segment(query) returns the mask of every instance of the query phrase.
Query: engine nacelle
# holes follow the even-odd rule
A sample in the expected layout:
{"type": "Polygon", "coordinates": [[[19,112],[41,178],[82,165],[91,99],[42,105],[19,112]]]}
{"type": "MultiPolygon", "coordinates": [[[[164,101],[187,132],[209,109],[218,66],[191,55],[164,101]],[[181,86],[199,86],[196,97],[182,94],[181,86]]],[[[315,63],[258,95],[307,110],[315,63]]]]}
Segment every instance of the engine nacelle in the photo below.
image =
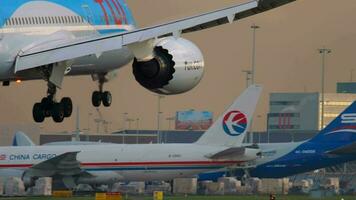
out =
{"type": "Polygon", "coordinates": [[[28,176],[26,172],[24,172],[21,179],[22,179],[22,180],[24,184],[25,188],[27,188],[35,186],[36,182],[36,178],[29,176],[28,176]]]}
{"type": "Polygon", "coordinates": [[[117,173],[112,171],[106,171],[104,172],[89,172],[94,176],[90,177],[79,177],[76,181],[76,183],[81,184],[99,185],[102,184],[112,184],[117,182],[124,179],[123,178],[123,177],[117,173]]]}
{"type": "Polygon", "coordinates": [[[153,53],[154,58],[147,61],[138,61],[135,57],[133,64],[133,73],[137,81],[144,87],[149,90],[159,94],[171,95],[183,93],[188,91],[195,87],[200,81],[204,73],[204,61],[203,56],[199,48],[190,41],[182,38],[167,37],[169,38],[163,38],[157,41],[154,48],[153,53]]]}
{"type": "Polygon", "coordinates": [[[261,156],[259,156],[261,151],[258,147],[258,149],[254,148],[245,148],[245,153],[243,157],[243,160],[248,161],[255,160],[259,158],[261,156]]]}

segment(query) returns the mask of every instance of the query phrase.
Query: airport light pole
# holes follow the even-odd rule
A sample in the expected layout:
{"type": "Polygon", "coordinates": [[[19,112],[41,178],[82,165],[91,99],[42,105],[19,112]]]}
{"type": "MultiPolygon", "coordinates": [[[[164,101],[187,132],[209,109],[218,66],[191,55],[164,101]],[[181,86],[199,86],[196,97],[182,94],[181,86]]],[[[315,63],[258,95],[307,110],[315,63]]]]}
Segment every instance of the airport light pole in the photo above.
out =
{"type": "Polygon", "coordinates": [[[126,122],[128,117],[128,113],[126,112],[124,113],[123,114],[123,132],[127,132],[126,131],[127,126],[126,128],[126,122]]]}
{"type": "Polygon", "coordinates": [[[88,123],[88,127],[87,130],[89,134],[90,128],[90,117],[94,114],[90,112],[88,114],[88,119],[87,117],[88,123]]]}
{"type": "Polygon", "coordinates": [[[79,106],[77,106],[77,110],[76,115],[77,113],[76,118],[76,126],[75,137],[75,141],[80,141],[80,110],[79,106]]]}
{"type": "MultiPolygon", "coordinates": [[[[253,34],[252,54],[252,58],[251,65],[252,63],[251,70],[251,83],[252,85],[255,84],[255,73],[256,49],[256,30],[260,28],[261,27],[254,24],[251,27],[253,34]]],[[[252,143],[253,143],[253,121],[252,119],[250,125],[249,142],[252,143]]]]}
{"type": "Polygon", "coordinates": [[[173,116],[171,117],[167,117],[166,119],[168,122],[168,130],[171,130],[171,125],[172,121],[173,121],[177,118],[173,116]]]}
{"type": "Polygon", "coordinates": [[[102,124],[104,128],[104,131],[107,135],[109,131],[109,125],[113,124],[112,123],[112,122],[104,120],[103,119],[102,124]]]}
{"type": "Polygon", "coordinates": [[[157,104],[157,143],[161,143],[160,127],[160,118],[162,117],[160,117],[162,113],[161,110],[161,99],[165,97],[162,95],[157,95],[158,99],[157,104]]]}
{"type": "Polygon", "coordinates": [[[126,112],[124,113],[123,114],[123,133],[122,131],[123,134],[122,139],[122,143],[125,144],[125,135],[126,131],[127,127],[126,129],[126,124],[128,117],[128,113],[126,112]]]}
{"type": "Polygon", "coordinates": [[[331,49],[323,48],[319,49],[318,50],[321,55],[322,60],[321,65],[321,102],[322,100],[321,107],[321,125],[320,129],[323,129],[324,127],[324,112],[325,98],[324,100],[325,94],[325,65],[326,55],[331,53],[332,52],[331,49]]]}
{"type": "Polygon", "coordinates": [[[350,72],[350,82],[353,82],[353,77],[354,69],[351,69],[350,72]]]}
{"type": "Polygon", "coordinates": [[[139,132],[139,120],[141,119],[137,118],[136,119],[136,144],[138,144],[139,132]]]}
{"type": "MultiPolygon", "coordinates": [[[[261,143],[261,133],[258,133],[258,143],[261,143]]],[[[261,119],[262,116],[261,115],[257,115],[257,118],[260,119],[261,119]]]]}
{"type": "Polygon", "coordinates": [[[248,88],[250,84],[249,83],[250,79],[251,80],[252,71],[250,70],[242,70],[243,73],[246,73],[246,88],[248,88]]]}
{"type": "Polygon", "coordinates": [[[101,124],[102,120],[98,118],[97,118],[93,121],[95,121],[97,126],[96,128],[96,132],[98,135],[100,127],[100,122],[101,124]]]}
{"type": "Polygon", "coordinates": [[[252,65],[251,72],[252,70],[251,83],[254,84],[255,82],[255,65],[256,61],[255,63],[256,57],[256,30],[260,28],[261,27],[254,24],[251,27],[251,28],[253,31],[253,36],[252,57],[252,65]]]}
{"type": "MultiPolygon", "coordinates": [[[[167,117],[166,120],[168,120],[168,130],[171,130],[171,122],[175,120],[177,118],[174,116],[170,117],[167,117]]],[[[167,143],[167,138],[168,136],[167,131],[165,134],[164,143],[167,143]]]]}
{"type": "Polygon", "coordinates": [[[126,120],[129,124],[129,125],[128,129],[131,130],[131,123],[135,121],[135,119],[129,118],[126,120]]]}
{"type": "MultiPolygon", "coordinates": [[[[128,130],[131,130],[131,123],[135,121],[135,119],[129,118],[128,119],[127,117],[126,122],[128,122],[129,126],[128,125],[128,130]]],[[[125,144],[125,136],[127,132],[126,131],[123,135],[123,144],[125,144]]]]}

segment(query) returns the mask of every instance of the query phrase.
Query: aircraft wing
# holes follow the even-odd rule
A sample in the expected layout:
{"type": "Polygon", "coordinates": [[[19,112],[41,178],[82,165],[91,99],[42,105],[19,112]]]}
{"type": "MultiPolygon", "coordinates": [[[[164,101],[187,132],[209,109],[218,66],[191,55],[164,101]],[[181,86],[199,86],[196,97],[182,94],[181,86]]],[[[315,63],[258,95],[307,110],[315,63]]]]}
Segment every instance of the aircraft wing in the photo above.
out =
{"type": "Polygon", "coordinates": [[[326,152],[329,154],[338,155],[356,155],[356,142],[353,143],[339,148],[326,152]]]}
{"type": "Polygon", "coordinates": [[[245,153],[245,147],[233,147],[219,152],[215,154],[207,156],[208,157],[212,159],[224,159],[234,157],[240,157],[244,155],[245,153]]]}
{"type": "Polygon", "coordinates": [[[254,15],[289,3],[296,0],[252,0],[252,1],[207,13],[150,27],[122,33],[99,36],[93,36],[88,38],[70,39],[58,42],[48,43],[43,43],[21,50],[17,56],[15,63],[15,73],[21,71],[34,68],[45,65],[74,59],[79,57],[96,54],[97,55],[103,52],[119,49],[124,46],[135,45],[139,46],[151,39],[159,38],[167,36],[178,36],[181,34],[193,32],[217,26],[228,23],[254,15]]]}
{"type": "Polygon", "coordinates": [[[62,154],[42,162],[34,165],[25,172],[27,176],[47,177],[56,175],[69,176],[77,175],[82,173],[82,169],[80,167],[80,163],[77,159],[77,154],[80,152],[68,152],[63,154],[62,154]]]}

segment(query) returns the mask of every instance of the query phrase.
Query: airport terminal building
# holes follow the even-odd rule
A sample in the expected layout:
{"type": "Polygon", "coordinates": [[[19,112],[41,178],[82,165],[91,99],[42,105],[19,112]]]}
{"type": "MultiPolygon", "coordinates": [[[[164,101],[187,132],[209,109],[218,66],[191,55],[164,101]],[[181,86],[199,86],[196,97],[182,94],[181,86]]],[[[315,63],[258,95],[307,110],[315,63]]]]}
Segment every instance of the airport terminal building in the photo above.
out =
{"type": "MultiPolygon", "coordinates": [[[[271,133],[276,132],[285,132],[283,133],[291,132],[295,133],[304,132],[316,132],[322,129],[322,102],[320,93],[270,93],[269,113],[267,115],[267,131],[271,133]]],[[[326,93],[324,97],[324,127],[328,124],[335,118],[348,106],[354,101],[356,100],[356,94],[344,93],[326,93]]]]}

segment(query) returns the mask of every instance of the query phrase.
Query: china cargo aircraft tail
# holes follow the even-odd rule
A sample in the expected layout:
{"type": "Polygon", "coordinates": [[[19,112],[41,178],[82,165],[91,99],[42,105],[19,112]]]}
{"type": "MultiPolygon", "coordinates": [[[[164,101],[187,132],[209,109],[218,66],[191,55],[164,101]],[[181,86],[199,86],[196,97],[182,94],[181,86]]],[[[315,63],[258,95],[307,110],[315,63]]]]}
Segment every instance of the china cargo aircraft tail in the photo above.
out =
{"type": "MultiPolygon", "coordinates": [[[[356,100],[348,107],[336,118],[328,125],[324,129],[320,131],[320,133],[310,140],[310,142],[317,143],[321,143],[326,147],[325,151],[330,151],[336,153],[336,150],[340,151],[342,149],[346,150],[346,148],[352,149],[356,149],[356,148],[352,148],[348,145],[356,146],[356,100]]],[[[343,153],[347,153],[347,151],[343,151],[343,153]]]]}
{"type": "Polygon", "coordinates": [[[207,145],[226,146],[235,146],[242,143],[250,124],[254,112],[262,90],[262,86],[252,85],[241,94],[234,102],[215,122],[201,137],[196,143],[197,144],[207,145]]]}
{"type": "Polygon", "coordinates": [[[13,139],[13,144],[11,145],[16,146],[35,146],[34,142],[24,133],[20,131],[16,132],[13,139]]]}

